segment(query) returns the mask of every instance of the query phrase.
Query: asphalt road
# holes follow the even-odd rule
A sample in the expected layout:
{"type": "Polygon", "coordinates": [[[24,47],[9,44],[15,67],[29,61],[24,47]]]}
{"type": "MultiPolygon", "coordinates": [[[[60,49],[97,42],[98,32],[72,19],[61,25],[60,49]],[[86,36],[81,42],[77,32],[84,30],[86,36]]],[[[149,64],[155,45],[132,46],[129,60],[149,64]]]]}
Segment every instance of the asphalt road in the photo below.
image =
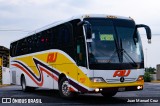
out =
{"type": "Polygon", "coordinates": [[[123,92],[121,92],[117,93],[117,95],[111,98],[105,98],[99,94],[87,94],[79,95],[79,96],[72,99],[64,99],[60,97],[58,91],[56,91],[45,89],[38,89],[33,92],[22,92],[21,90],[21,86],[17,86],[13,85],[14,86],[1,87],[0,90],[0,105],[7,106],[13,106],[28,105],[41,106],[39,105],[52,106],[58,106],[56,105],[69,106],[84,106],[82,105],[89,106],[95,105],[114,106],[126,106],[130,105],[137,106],[148,106],[152,105],[156,106],[160,106],[160,83],[145,83],[144,90],[142,91],[123,92]],[[16,98],[16,100],[21,99],[31,99],[35,98],[39,100],[40,98],[43,103],[41,104],[21,104],[11,103],[13,104],[3,103],[2,105],[2,97],[5,98],[16,98]],[[144,100],[143,103],[139,102],[136,101],[137,99],[142,100],[144,100]],[[127,102],[129,98],[132,102],[127,102]],[[152,102],[156,102],[155,103],[151,103],[151,100],[152,102]],[[150,102],[147,102],[148,99],[150,102]],[[159,101],[157,104],[157,100],[159,101]],[[135,100],[136,102],[134,102],[135,100]]]}

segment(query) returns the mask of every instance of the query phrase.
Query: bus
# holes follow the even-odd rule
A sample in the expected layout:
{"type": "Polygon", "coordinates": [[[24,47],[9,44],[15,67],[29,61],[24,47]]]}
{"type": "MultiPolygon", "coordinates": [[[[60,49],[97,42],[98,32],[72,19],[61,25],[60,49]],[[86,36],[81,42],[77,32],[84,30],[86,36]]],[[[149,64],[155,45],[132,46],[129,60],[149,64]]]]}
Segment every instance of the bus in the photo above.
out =
{"type": "Polygon", "coordinates": [[[23,38],[13,42],[11,42],[10,49],[10,65],[12,84],[21,85],[23,91],[29,91],[39,87],[52,89],[59,90],[60,95],[65,98],[69,98],[81,93],[101,93],[105,97],[110,97],[114,96],[118,92],[143,90],[144,84],[144,58],[141,40],[138,28],[144,28],[147,36],[148,41],[151,42],[151,30],[147,25],[141,24],[136,25],[133,19],[129,17],[115,16],[111,15],[93,14],[76,16],[66,20],[56,22],[35,31],[23,38]]]}

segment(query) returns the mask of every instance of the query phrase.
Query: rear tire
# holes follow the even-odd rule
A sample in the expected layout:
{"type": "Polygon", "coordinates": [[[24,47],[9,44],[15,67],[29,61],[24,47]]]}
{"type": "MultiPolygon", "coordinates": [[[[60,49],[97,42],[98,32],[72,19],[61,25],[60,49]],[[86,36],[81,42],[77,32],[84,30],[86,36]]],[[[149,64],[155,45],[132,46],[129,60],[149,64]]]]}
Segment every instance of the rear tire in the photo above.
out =
{"type": "Polygon", "coordinates": [[[30,87],[26,86],[26,81],[24,75],[21,80],[22,91],[24,92],[31,91],[35,90],[35,87],[30,87]]]}
{"type": "Polygon", "coordinates": [[[23,75],[21,81],[22,91],[25,92],[27,91],[26,81],[24,76],[23,75]]]}
{"type": "Polygon", "coordinates": [[[69,88],[70,86],[68,79],[65,77],[64,77],[60,80],[59,87],[59,92],[61,97],[66,98],[71,98],[76,96],[76,93],[75,92],[71,92],[69,88]]]}

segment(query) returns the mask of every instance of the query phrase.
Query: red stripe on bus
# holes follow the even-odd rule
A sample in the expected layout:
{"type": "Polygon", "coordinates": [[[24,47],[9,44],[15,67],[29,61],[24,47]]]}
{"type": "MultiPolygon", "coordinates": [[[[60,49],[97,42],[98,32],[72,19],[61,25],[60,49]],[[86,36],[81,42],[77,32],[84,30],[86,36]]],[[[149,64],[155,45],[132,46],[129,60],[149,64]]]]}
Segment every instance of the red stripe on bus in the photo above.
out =
{"type": "Polygon", "coordinates": [[[42,80],[39,84],[28,72],[29,71],[25,71],[27,70],[21,66],[17,64],[12,64],[12,65],[17,67],[26,73],[38,86],[42,86],[43,84],[43,73],[42,76],[42,80]]]}
{"type": "Polygon", "coordinates": [[[40,70],[45,72],[50,76],[57,81],[58,81],[58,78],[51,73],[41,66],[39,66],[39,68],[40,70]]]}
{"type": "Polygon", "coordinates": [[[69,87],[69,91],[74,92],[76,91],[71,87],[69,87]]]}

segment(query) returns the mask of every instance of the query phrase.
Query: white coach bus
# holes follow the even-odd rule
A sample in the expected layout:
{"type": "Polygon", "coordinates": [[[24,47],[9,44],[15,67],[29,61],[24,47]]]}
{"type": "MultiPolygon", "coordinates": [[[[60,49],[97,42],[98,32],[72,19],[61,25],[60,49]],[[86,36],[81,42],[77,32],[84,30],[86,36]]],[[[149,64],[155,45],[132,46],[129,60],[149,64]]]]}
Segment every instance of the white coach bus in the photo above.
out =
{"type": "Polygon", "coordinates": [[[133,19],[129,17],[125,17],[106,15],[84,15],[70,18],[69,20],[57,22],[33,32],[28,36],[18,40],[11,43],[10,48],[10,69],[12,73],[12,83],[17,85],[21,85],[23,91],[33,90],[38,87],[53,89],[59,90],[61,96],[66,98],[71,97],[78,93],[100,93],[104,96],[109,97],[114,96],[117,92],[126,91],[134,91],[143,89],[144,81],[143,77],[144,75],[144,57],[143,53],[141,40],[140,35],[137,29],[139,28],[143,28],[146,30],[146,34],[149,41],[151,41],[151,32],[150,28],[146,25],[140,24],[136,25],[133,19]]]}

